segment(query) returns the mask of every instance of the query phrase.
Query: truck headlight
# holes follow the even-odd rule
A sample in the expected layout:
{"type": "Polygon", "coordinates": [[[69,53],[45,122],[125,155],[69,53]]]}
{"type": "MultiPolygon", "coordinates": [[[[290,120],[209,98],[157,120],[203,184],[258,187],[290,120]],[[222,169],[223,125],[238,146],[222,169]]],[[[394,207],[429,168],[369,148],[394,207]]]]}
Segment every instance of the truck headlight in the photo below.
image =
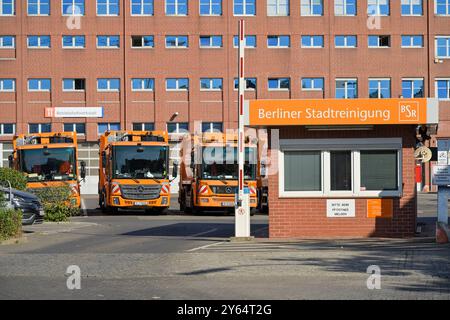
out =
{"type": "Polygon", "coordinates": [[[162,205],[167,205],[168,203],[168,197],[162,197],[161,204],[162,205]]]}

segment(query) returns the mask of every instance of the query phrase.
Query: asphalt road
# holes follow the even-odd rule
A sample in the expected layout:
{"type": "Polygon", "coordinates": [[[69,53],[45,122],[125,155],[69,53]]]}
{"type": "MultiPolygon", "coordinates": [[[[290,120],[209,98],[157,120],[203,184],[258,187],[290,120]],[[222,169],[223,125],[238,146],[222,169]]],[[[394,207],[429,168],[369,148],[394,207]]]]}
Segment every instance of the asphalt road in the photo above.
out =
{"type": "MultiPolygon", "coordinates": [[[[175,205],[167,216],[149,216],[141,212],[124,212],[115,216],[104,216],[92,208],[96,206],[94,199],[86,198],[84,202],[87,216],[73,218],[70,223],[37,225],[25,227],[27,242],[20,244],[0,246],[0,299],[194,299],[450,299],[450,245],[435,245],[431,238],[424,237],[408,240],[365,239],[351,240],[267,241],[268,217],[263,215],[252,216],[252,228],[256,241],[240,243],[228,241],[234,232],[234,217],[216,214],[205,216],[187,216],[180,214],[175,205]],[[381,290],[367,289],[367,268],[373,265],[379,266],[381,273],[381,290]],[[79,266],[81,273],[81,290],[69,290],[67,268],[72,265],[79,266]]],[[[431,201],[425,208],[431,217],[431,201]]]]}

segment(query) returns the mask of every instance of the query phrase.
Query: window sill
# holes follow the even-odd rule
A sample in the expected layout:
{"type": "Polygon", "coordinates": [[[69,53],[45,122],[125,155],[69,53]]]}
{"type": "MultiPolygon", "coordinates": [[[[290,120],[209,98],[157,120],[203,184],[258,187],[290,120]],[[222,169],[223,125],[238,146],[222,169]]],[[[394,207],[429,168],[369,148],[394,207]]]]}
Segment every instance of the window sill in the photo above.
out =
{"type": "Polygon", "coordinates": [[[342,198],[354,198],[358,199],[363,198],[361,199],[368,198],[401,198],[402,194],[398,191],[369,191],[357,193],[353,193],[331,192],[325,194],[321,192],[285,192],[281,191],[278,198],[282,199],[303,198],[315,198],[319,199],[342,198]]]}

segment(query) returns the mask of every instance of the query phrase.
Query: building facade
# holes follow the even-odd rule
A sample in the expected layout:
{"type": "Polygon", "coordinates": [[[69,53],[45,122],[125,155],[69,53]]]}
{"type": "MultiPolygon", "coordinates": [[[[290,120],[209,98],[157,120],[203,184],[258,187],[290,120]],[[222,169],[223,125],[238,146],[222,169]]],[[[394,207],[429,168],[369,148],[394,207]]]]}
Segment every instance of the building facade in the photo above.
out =
{"type": "MultiPolygon", "coordinates": [[[[246,19],[247,46],[246,55],[247,99],[388,98],[438,97],[440,101],[439,135],[450,137],[450,0],[228,0],[56,0],[0,0],[0,149],[4,166],[11,149],[12,134],[44,131],[77,130],[81,143],[80,158],[88,162],[88,180],[95,186],[98,167],[98,135],[109,129],[146,129],[168,130],[175,144],[181,131],[192,130],[196,121],[200,121],[203,130],[224,130],[237,127],[237,57],[236,38],[239,19],[246,19]],[[87,118],[53,117],[48,108],[103,107],[103,117],[87,118]]],[[[424,171],[425,181],[429,184],[429,169],[424,171]]],[[[174,144],[172,158],[177,158],[177,148],[174,144]]]]}

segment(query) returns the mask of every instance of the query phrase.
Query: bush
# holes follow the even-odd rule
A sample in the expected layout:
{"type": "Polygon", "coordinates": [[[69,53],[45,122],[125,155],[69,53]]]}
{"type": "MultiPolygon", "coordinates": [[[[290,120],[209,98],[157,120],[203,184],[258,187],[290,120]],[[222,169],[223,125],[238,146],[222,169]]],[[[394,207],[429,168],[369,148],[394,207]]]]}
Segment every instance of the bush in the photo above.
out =
{"type": "Polygon", "coordinates": [[[21,236],[22,232],[22,215],[21,211],[17,210],[10,209],[4,208],[0,208],[0,240],[5,240],[10,238],[17,237],[21,236]]]}
{"type": "Polygon", "coordinates": [[[64,186],[47,188],[32,190],[40,199],[44,208],[46,221],[60,222],[67,221],[68,218],[79,214],[79,208],[75,206],[70,203],[71,194],[71,188],[67,185],[64,186]]]}
{"type": "Polygon", "coordinates": [[[9,185],[6,181],[10,181],[12,188],[14,188],[20,190],[25,190],[26,188],[27,180],[24,174],[16,170],[8,168],[0,168],[0,184],[3,186],[8,187],[9,185]]]}

